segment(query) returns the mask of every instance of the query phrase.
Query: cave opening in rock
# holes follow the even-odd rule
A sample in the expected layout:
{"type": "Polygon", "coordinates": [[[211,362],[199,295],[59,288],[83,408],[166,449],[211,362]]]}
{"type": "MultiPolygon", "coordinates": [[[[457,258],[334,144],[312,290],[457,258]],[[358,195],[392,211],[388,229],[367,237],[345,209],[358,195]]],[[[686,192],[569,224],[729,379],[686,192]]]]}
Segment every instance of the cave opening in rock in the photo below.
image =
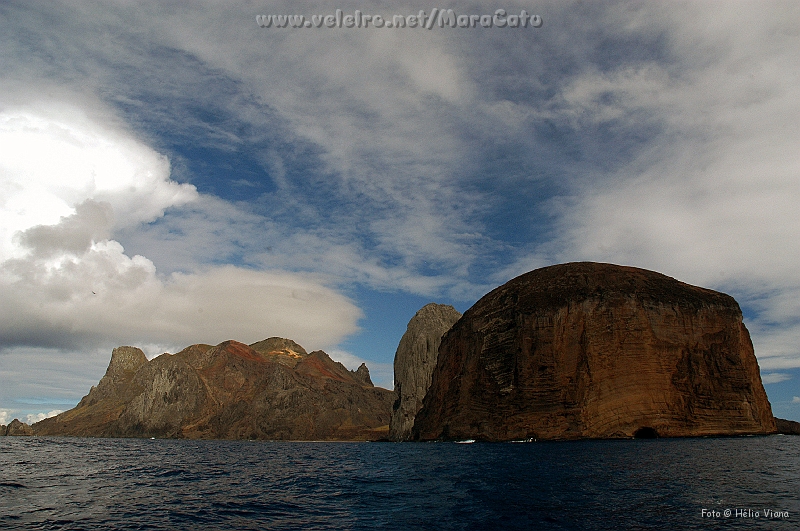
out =
{"type": "Polygon", "coordinates": [[[650,427],[640,427],[634,434],[634,438],[639,439],[653,439],[658,437],[658,433],[654,428],[650,427]]]}

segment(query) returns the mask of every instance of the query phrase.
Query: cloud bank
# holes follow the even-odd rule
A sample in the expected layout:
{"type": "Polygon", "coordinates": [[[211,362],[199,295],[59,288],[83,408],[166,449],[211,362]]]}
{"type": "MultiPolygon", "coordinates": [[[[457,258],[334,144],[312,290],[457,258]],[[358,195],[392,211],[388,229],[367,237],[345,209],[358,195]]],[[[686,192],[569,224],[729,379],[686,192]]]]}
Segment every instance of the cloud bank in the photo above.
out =
{"type": "Polygon", "coordinates": [[[95,345],[142,344],[182,346],[197,342],[217,343],[226,339],[254,342],[274,334],[292,338],[312,347],[333,346],[343,337],[355,331],[360,312],[349,299],[310,276],[278,271],[257,271],[229,265],[207,265],[188,272],[158,273],[153,262],[142,255],[128,256],[120,243],[113,238],[115,232],[145,225],[162,217],[166,211],[198,203],[213,207],[215,202],[203,198],[192,185],[172,182],[168,160],[127,133],[98,123],[80,109],[43,105],[19,109],[4,109],[0,116],[0,266],[0,346],[91,348],[95,345]]]}

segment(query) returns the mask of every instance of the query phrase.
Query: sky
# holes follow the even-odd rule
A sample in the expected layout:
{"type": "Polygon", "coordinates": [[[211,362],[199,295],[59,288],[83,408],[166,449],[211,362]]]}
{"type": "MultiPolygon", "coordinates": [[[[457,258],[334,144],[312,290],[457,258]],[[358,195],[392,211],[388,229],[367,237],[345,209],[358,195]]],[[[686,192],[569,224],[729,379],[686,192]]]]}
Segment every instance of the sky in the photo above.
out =
{"type": "Polygon", "coordinates": [[[140,346],[149,358],[196,343],[253,342],[273,336],[292,338],[309,351],[322,349],[351,369],[366,361],[375,383],[391,389],[393,355],[409,319],[427,302],[447,303],[463,312],[487,292],[519,274],[555,263],[588,260],[638,266],[733,295],[741,305],[775,416],[800,420],[800,91],[800,4],[793,2],[464,2],[443,6],[413,2],[127,2],[21,1],[0,2],[0,379],[0,424],[16,417],[31,422],[73,407],[103,375],[114,346],[140,346]],[[257,15],[328,15],[361,13],[390,20],[441,7],[453,8],[454,16],[507,14],[489,27],[444,27],[325,27],[259,27],[257,15]],[[542,19],[540,27],[508,27],[523,10],[542,19]]]}

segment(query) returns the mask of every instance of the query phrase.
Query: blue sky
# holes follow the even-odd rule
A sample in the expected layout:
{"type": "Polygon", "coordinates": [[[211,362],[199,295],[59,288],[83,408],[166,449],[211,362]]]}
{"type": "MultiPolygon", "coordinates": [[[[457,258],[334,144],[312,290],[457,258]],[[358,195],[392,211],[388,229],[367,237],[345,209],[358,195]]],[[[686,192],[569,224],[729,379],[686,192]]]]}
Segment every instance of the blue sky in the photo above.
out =
{"type": "Polygon", "coordinates": [[[309,349],[323,349],[352,368],[366,360],[378,385],[392,386],[391,358],[408,320],[426,302],[450,303],[462,312],[489,290],[526,271],[564,261],[593,260],[639,266],[734,295],[742,306],[774,412],[800,421],[800,220],[795,207],[800,201],[800,69],[795,58],[800,42],[800,9],[795,3],[517,2],[471,2],[450,6],[459,15],[528,11],[544,18],[541,28],[326,29],[260,28],[254,18],[261,14],[332,14],[334,7],[391,17],[439,7],[399,2],[344,2],[336,6],[310,2],[75,2],[3,2],[0,58],[0,420],[41,416],[73,406],[103,374],[113,346],[138,345],[151,357],[195,343],[287,336],[309,349]]]}

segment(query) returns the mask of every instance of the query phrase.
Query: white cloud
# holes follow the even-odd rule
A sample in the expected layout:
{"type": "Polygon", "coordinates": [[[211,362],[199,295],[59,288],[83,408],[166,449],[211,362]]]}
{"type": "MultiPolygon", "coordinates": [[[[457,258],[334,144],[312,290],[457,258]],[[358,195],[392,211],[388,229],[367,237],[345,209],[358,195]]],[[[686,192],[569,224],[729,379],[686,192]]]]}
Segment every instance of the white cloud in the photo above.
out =
{"type": "Polygon", "coordinates": [[[792,403],[800,403],[800,397],[796,396],[795,395],[792,399],[792,403]]]}
{"type": "Polygon", "coordinates": [[[8,423],[12,420],[11,415],[10,417],[11,413],[9,410],[3,410],[0,410],[0,425],[8,425],[8,423]]]}
{"type": "MultiPolygon", "coordinates": [[[[361,313],[350,300],[324,285],[319,277],[275,271],[259,271],[230,266],[204,266],[198,261],[183,263],[183,272],[159,275],[153,262],[142,255],[128,256],[114,236],[115,231],[137,232],[137,228],[162,216],[167,208],[233,209],[224,202],[199,195],[192,185],[182,185],[169,180],[169,162],[127,132],[94,122],[87,113],[61,105],[34,104],[20,110],[6,108],[0,115],[0,282],[0,338],[4,346],[19,345],[66,347],[85,344],[156,343],[179,347],[196,342],[216,343],[231,338],[250,343],[277,334],[317,348],[333,345],[355,330],[361,313]]],[[[211,235],[222,230],[234,234],[229,216],[213,217],[204,226],[208,240],[195,230],[195,239],[184,243],[202,247],[202,259],[211,261],[223,242],[211,235]]]]}
{"type": "Polygon", "coordinates": [[[26,417],[26,423],[30,425],[45,419],[53,417],[63,412],[62,410],[53,410],[46,413],[41,412],[34,414],[28,414],[26,417]]]}
{"type": "Polygon", "coordinates": [[[789,380],[792,378],[790,374],[784,373],[768,373],[762,375],[761,379],[763,384],[772,384],[781,382],[789,380]]]}
{"type": "Polygon", "coordinates": [[[774,369],[800,366],[798,310],[800,246],[800,218],[796,215],[800,197],[800,159],[796,156],[800,138],[800,74],[794,50],[800,47],[800,35],[792,28],[798,6],[785,4],[766,10],[759,4],[740,4],[735,15],[720,15],[713,6],[691,5],[687,11],[652,4],[644,9],[654,16],[632,18],[626,13],[620,27],[649,25],[654,34],[663,34],[669,44],[664,53],[669,59],[606,70],[589,68],[571,80],[546,113],[570,119],[575,127],[597,126],[634,131],[646,122],[660,131],[627,165],[609,173],[598,172],[574,183],[574,195],[563,203],[555,239],[520,261],[518,269],[538,261],[600,260],[654,269],[687,282],[731,292],[742,305],[758,312],[748,323],[762,367],[774,369]],[[742,31],[732,30],[741,19],[750,21],[742,31]]]}
{"type": "Polygon", "coordinates": [[[60,219],[74,214],[77,205],[88,199],[109,205],[114,218],[102,220],[103,224],[118,228],[151,221],[161,216],[166,208],[187,203],[198,198],[194,186],[169,181],[169,164],[166,159],[125,132],[99,123],[81,109],[54,101],[4,108],[0,114],[0,191],[1,218],[0,231],[0,260],[19,256],[20,249],[11,243],[16,232],[40,225],[56,225],[60,219]]]}
{"type": "MultiPolygon", "coordinates": [[[[152,28],[160,42],[193,55],[205,65],[242,83],[252,97],[273,109],[298,141],[312,143],[320,163],[305,175],[285,176],[281,151],[275,150],[262,155],[278,188],[274,195],[280,206],[297,202],[297,211],[312,219],[322,211],[333,210],[335,219],[324,221],[325,230],[290,228],[283,238],[292,251],[274,254],[296,263],[307,263],[302,246],[310,239],[317,245],[313,270],[356,280],[375,287],[431,293],[445,291],[464,281],[477,239],[463,236],[480,232],[480,224],[469,218],[482,199],[461,185],[459,175],[473,152],[455,124],[467,116],[472,121],[476,110],[468,108],[475,96],[475,80],[465,59],[452,52],[447,32],[416,33],[414,40],[400,32],[265,32],[254,23],[249,28],[238,10],[221,9],[211,3],[191,13],[192,25],[177,22],[183,13],[148,15],[137,8],[127,15],[152,28]],[[200,37],[191,27],[201,23],[220,38],[200,37]],[[316,180],[322,181],[328,194],[315,198],[316,180]],[[336,255],[337,260],[320,259],[321,255],[336,255]],[[264,54],[265,42],[274,51],[264,54]]],[[[272,128],[272,115],[234,106],[225,108],[243,123],[272,128]]],[[[304,10],[300,4],[283,2],[270,9],[304,10]]],[[[306,5],[304,9],[319,10],[319,6],[306,5]]]]}

